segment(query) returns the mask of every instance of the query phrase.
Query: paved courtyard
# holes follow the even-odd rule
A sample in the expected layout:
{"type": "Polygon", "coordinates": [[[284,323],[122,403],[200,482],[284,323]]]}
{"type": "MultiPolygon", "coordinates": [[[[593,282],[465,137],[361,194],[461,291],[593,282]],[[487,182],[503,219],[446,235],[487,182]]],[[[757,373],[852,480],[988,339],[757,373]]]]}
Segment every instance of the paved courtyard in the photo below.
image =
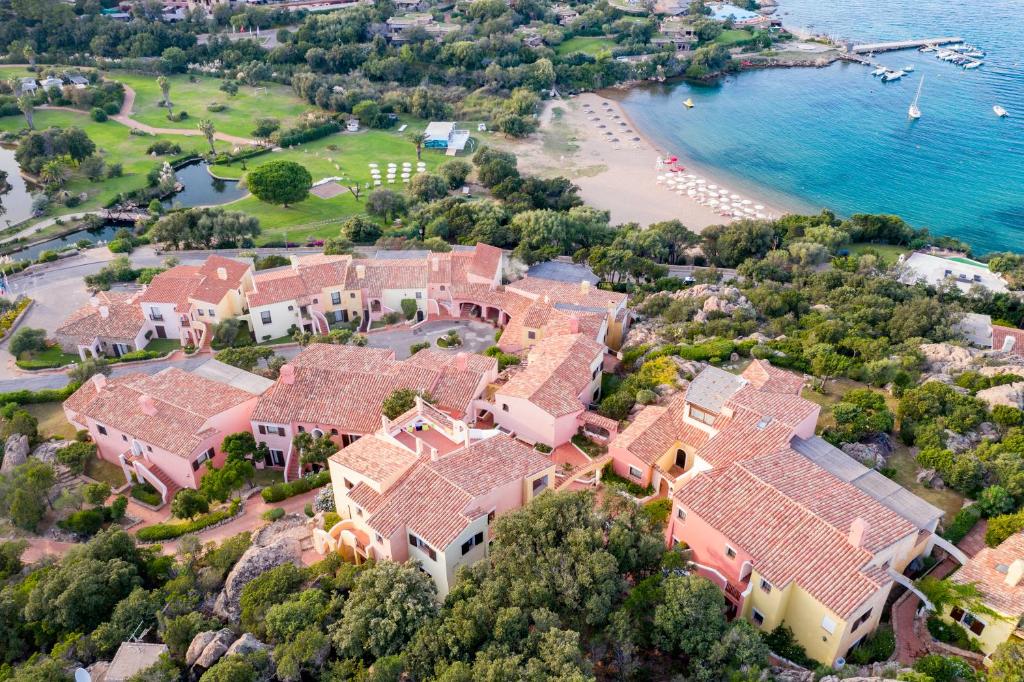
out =
{"type": "Polygon", "coordinates": [[[495,343],[494,338],[496,329],[489,324],[477,321],[440,320],[427,323],[415,330],[401,329],[370,333],[368,346],[379,348],[394,349],[397,359],[409,358],[411,345],[425,341],[429,341],[434,349],[449,350],[453,353],[463,351],[479,353],[495,343]],[[456,329],[464,344],[460,348],[442,349],[436,345],[437,339],[447,334],[452,329],[456,329]]]}

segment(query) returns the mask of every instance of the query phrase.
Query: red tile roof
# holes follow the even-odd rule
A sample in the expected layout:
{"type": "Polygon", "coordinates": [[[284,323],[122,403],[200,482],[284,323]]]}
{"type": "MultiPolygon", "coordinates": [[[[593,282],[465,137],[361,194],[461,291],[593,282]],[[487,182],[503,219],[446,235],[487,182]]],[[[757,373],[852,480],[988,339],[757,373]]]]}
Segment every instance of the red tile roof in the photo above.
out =
{"type": "Polygon", "coordinates": [[[593,380],[590,370],[591,364],[605,352],[605,346],[584,334],[568,334],[543,338],[530,349],[525,368],[517,373],[505,384],[497,389],[496,395],[524,398],[556,417],[583,410],[586,406],[580,402],[580,395],[593,380]]]}
{"type": "Polygon", "coordinates": [[[685,407],[685,396],[681,393],[675,395],[663,406],[650,405],[641,410],[632,423],[614,439],[610,447],[625,449],[646,464],[653,466],[658,458],[665,454],[676,440],[693,448],[698,448],[708,442],[710,436],[702,430],[684,421],[685,407]]]}
{"type": "Polygon", "coordinates": [[[417,459],[416,453],[388,438],[373,434],[359,439],[332,455],[331,460],[378,483],[388,482],[408,469],[417,459]]]}
{"type": "Polygon", "coordinates": [[[161,448],[183,457],[191,456],[204,438],[212,433],[206,423],[210,418],[253,399],[253,394],[176,368],[168,368],[152,375],[136,373],[106,380],[105,388],[97,389],[95,381],[88,381],[65,401],[65,407],[144,442],[161,448]],[[146,414],[139,401],[145,396],[152,399],[155,406],[155,414],[146,414]]]}
{"type": "Polygon", "coordinates": [[[56,328],[55,334],[72,338],[82,345],[90,344],[98,337],[102,337],[127,341],[134,341],[145,325],[145,319],[138,301],[138,293],[99,292],[95,297],[95,303],[83,307],[75,311],[56,328]],[[105,307],[108,315],[103,315],[101,311],[105,307]]]}
{"type": "Polygon", "coordinates": [[[962,584],[974,583],[983,596],[984,603],[1005,615],[1012,616],[1014,621],[1024,615],[1024,580],[1015,585],[1008,585],[1006,581],[1009,568],[1014,561],[1024,560],[1024,533],[1019,532],[1012,535],[994,548],[985,547],[949,578],[955,583],[962,584]]]}
{"type": "Polygon", "coordinates": [[[626,301],[627,295],[601,289],[591,284],[565,282],[534,277],[527,277],[511,283],[507,286],[508,290],[517,293],[521,293],[530,297],[542,299],[546,297],[551,304],[559,303],[598,308],[606,310],[610,307],[618,307],[626,301]]]}
{"type": "Polygon", "coordinates": [[[780,588],[793,581],[842,618],[847,618],[870,597],[891,580],[880,569],[867,566],[874,556],[870,549],[917,532],[912,524],[847,483],[819,469],[797,453],[787,449],[761,459],[757,458],[700,474],[675,494],[676,501],[720,532],[740,549],[752,555],[754,570],[780,588]],[[849,542],[849,522],[858,516],[870,516],[878,525],[869,526],[864,546],[856,547],[849,542]]]}
{"type": "Polygon", "coordinates": [[[1024,330],[996,325],[992,325],[992,348],[999,351],[1003,350],[1006,346],[1007,339],[1011,341],[1009,348],[1009,352],[1015,355],[1024,356],[1024,330]]]}
{"type": "Polygon", "coordinates": [[[186,312],[189,307],[189,298],[215,304],[220,302],[228,291],[240,289],[242,280],[251,266],[247,263],[215,255],[208,257],[201,266],[179,265],[155,276],[144,292],[140,300],[144,303],[173,303],[180,314],[186,312]],[[222,269],[224,277],[220,277],[222,269]]]}
{"type": "Polygon", "coordinates": [[[425,350],[404,361],[395,361],[393,351],[365,347],[318,344],[311,344],[290,362],[295,368],[294,384],[286,384],[280,380],[261,398],[252,416],[252,420],[279,424],[296,422],[317,424],[337,428],[343,433],[369,434],[380,427],[380,408],[384,400],[397,388],[408,388],[430,392],[439,408],[461,416],[477,394],[477,386],[483,386],[485,377],[497,372],[497,360],[466,353],[466,370],[457,369],[458,355],[425,350]]]}

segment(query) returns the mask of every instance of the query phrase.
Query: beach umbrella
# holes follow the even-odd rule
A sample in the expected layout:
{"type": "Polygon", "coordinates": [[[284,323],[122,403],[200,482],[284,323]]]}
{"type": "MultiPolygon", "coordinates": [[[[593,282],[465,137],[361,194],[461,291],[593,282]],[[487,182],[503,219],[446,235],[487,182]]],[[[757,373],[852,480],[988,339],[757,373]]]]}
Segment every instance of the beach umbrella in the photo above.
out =
{"type": "Polygon", "coordinates": [[[684,193],[682,189],[676,191],[677,195],[678,195],[682,196],[684,193]]]}
{"type": "Polygon", "coordinates": [[[730,197],[733,201],[738,201],[742,198],[740,196],[735,194],[731,194],[730,197]]]}
{"type": "Polygon", "coordinates": [[[708,187],[708,189],[713,190],[718,190],[718,185],[714,184],[709,184],[708,187]]]}
{"type": "Polygon", "coordinates": [[[759,212],[754,216],[760,219],[762,219],[766,217],[764,213],[759,212]]]}
{"type": "Polygon", "coordinates": [[[716,206],[720,204],[719,200],[715,199],[709,199],[707,203],[713,206],[716,206]]]}
{"type": "Polygon", "coordinates": [[[370,168],[377,168],[379,164],[375,163],[372,162],[368,164],[370,168]]]}
{"type": "Polygon", "coordinates": [[[750,206],[752,203],[752,201],[748,199],[744,199],[740,202],[745,206],[750,206]]]}
{"type": "Polygon", "coordinates": [[[697,194],[696,190],[691,189],[687,191],[687,195],[691,197],[696,196],[697,194]]]}
{"type": "Polygon", "coordinates": [[[763,205],[759,204],[755,204],[754,207],[754,209],[760,211],[764,210],[765,207],[763,205]]]}
{"type": "Polygon", "coordinates": [[[657,180],[662,181],[664,181],[666,178],[667,177],[663,174],[659,174],[657,177],[657,180]]]}
{"type": "Polygon", "coordinates": [[[696,182],[699,185],[706,185],[706,181],[703,179],[697,179],[696,182]]]}

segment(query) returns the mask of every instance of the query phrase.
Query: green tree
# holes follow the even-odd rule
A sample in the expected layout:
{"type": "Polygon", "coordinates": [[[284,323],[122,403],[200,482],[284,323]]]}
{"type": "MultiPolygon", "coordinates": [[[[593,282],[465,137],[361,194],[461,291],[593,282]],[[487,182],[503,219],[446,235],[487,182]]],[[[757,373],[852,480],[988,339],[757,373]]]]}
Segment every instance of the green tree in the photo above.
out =
{"type": "Polygon", "coordinates": [[[356,215],[348,219],[341,227],[341,235],[350,241],[357,244],[364,243],[373,243],[381,236],[382,232],[378,225],[360,215],[356,215]]]}
{"type": "Polygon", "coordinates": [[[988,679],[992,682],[1024,682],[1024,642],[1018,639],[1012,638],[998,646],[991,656],[991,664],[988,670],[988,679]]]}
{"type": "Polygon", "coordinates": [[[83,486],[83,498],[88,503],[97,506],[103,505],[111,493],[111,487],[109,483],[101,482],[90,483],[83,486]]]}
{"type": "Polygon", "coordinates": [[[171,83],[169,79],[165,76],[161,75],[156,80],[157,84],[161,91],[162,100],[160,101],[161,106],[167,107],[170,113],[172,105],[169,95],[170,95],[171,83]]]}
{"type": "Polygon", "coordinates": [[[306,577],[305,571],[288,562],[264,572],[245,585],[242,591],[239,603],[241,610],[240,621],[243,629],[260,637],[266,637],[266,614],[274,606],[288,600],[302,584],[306,577]]]}
{"type": "Polygon", "coordinates": [[[75,474],[79,474],[83,473],[88,461],[96,457],[97,448],[95,443],[87,442],[73,442],[68,445],[57,450],[56,455],[57,461],[66,466],[75,474]]]}
{"type": "Polygon", "coordinates": [[[438,172],[445,180],[449,188],[454,190],[462,186],[465,182],[472,170],[472,166],[467,162],[457,159],[453,159],[445,162],[438,167],[438,172]]]}
{"type": "Polygon", "coordinates": [[[368,212],[372,215],[380,217],[386,222],[391,222],[392,219],[406,211],[406,202],[403,195],[388,189],[381,188],[373,191],[367,196],[366,207],[368,212]]]}
{"type": "Polygon", "coordinates": [[[412,132],[408,134],[408,138],[413,145],[415,146],[418,160],[422,159],[422,148],[427,138],[425,132],[412,132]]]}
{"type": "Polygon", "coordinates": [[[417,396],[421,397],[426,403],[433,403],[435,398],[428,392],[421,392],[414,389],[405,388],[394,390],[383,402],[381,408],[382,413],[389,419],[393,419],[412,409],[415,405],[415,400],[417,396]]]}
{"type": "Polygon", "coordinates": [[[109,375],[111,371],[110,365],[107,360],[100,358],[89,358],[70,367],[66,373],[72,383],[82,384],[93,376],[97,374],[109,375]]]}
{"type": "Polygon", "coordinates": [[[207,499],[226,501],[231,494],[253,478],[255,474],[255,468],[251,462],[237,455],[229,455],[222,467],[216,468],[212,462],[208,462],[208,471],[201,479],[199,489],[207,499]]]}
{"type": "Polygon", "coordinates": [[[204,119],[199,122],[197,127],[207,140],[212,154],[216,154],[216,149],[214,143],[216,131],[214,124],[210,119],[204,119]]]}
{"type": "Polygon", "coordinates": [[[100,624],[90,635],[90,639],[100,655],[105,656],[113,654],[121,643],[132,635],[156,624],[156,614],[164,606],[162,596],[157,592],[147,591],[141,587],[137,587],[115,606],[108,620],[100,624]]]}
{"type": "Polygon", "coordinates": [[[327,434],[315,439],[310,432],[297,433],[293,438],[293,447],[301,454],[300,463],[304,466],[313,464],[326,465],[327,459],[339,449],[327,434]]]}
{"type": "Polygon", "coordinates": [[[421,201],[426,202],[434,201],[445,197],[448,193],[448,184],[444,177],[430,173],[418,173],[413,177],[409,187],[409,191],[412,196],[421,201]]]}
{"type": "Polygon", "coordinates": [[[705,578],[695,575],[672,575],[663,582],[664,601],[656,607],[654,616],[655,636],[658,646],[663,650],[694,657],[698,657],[719,642],[726,628],[724,599],[718,588],[705,578]]]}
{"type": "Polygon", "coordinates": [[[837,425],[826,431],[825,437],[834,444],[855,442],[873,434],[891,432],[894,425],[894,416],[887,406],[883,395],[869,389],[854,389],[847,392],[833,408],[833,415],[837,425]]]}
{"type": "Polygon", "coordinates": [[[40,352],[46,349],[46,330],[33,328],[23,326],[18,328],[11,337],[8,347],[10,353],[16,357],[20,357],[23,353],[36,352],[40,352]]]}
{"type": "Polygon", "coordinates": [[[183,488],[176,493],[171,504],[171,514],[177,518],[184,519],[190,519],[209,511],[209,502],[205,495],[198,490],[187,488],[183,488]]]}
{"type": "Polygon", "coordinates": [[[256,126],[252,132],[253,137],[260,140],[268,140],[280,127],[280,120],[270,117],[263,117],[256,120],[256,126]]]}
{"type": "Polygon", "coordinates": [[[29,130],[34,130],[34,103],[32,97],[26,94],[22,94],[17,100],[18,106],[26,121],[26,124],[29,130]]]}
{"type": "Polygon", "coordinates": [[[265,163],[250,171],[246,177],[248,189],[256,197],[269,203],[283,205],[286,209],[289,204],[301,201],[307,197],[312,181],[311,173],[303,166],[293,161],[277,160],[265,163]]]}
{"type": "Polygon", "coordinates": [[[336,647],[345,655],[368,659],[377,659],[402,652],[418,629],[437,614],[436,590],[433,580],[412,563],[399,564],[389,561],[381,561],[360,574],[345,604],[342,618],[333,631],[333,639],[336,647]]]}

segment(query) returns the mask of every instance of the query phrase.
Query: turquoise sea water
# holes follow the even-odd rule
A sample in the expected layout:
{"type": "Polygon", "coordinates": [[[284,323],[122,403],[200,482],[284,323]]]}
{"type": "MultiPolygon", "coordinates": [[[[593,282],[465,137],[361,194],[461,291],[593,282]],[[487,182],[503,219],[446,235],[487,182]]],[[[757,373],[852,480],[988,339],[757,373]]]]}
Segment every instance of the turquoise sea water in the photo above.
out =
{"type": "Polygon", "coordinates": [[[623,105],[635,124],[663,148],[693,160],[715,176],[783,206],[812,212],[827,207],[842,215],[860,212],[899,214],[913,225],[965,240],[978,252],[1024,248],[1024,0],[991,0],[987,2],[952,2],[948,0],[851,0],[842,3],[819,0],[780,0],[783,23],[862,42],[958,35],[987,52],[984,67],[969,71],[914,50],[878,54],[874,60],[894,69],[913,64],[915,72],[901,81],[883,84],[864,66],[840,63],[824,68],[778,69],[742,73],[714,86],[693,86],[683,83],[637,87],[623,95],[623,105]],[[923,74],[925,78],[920,104],[922,119],[910,123],[906,112],[923,74]],[[1011,115],[999,120],[991,109],[1000,103],[1011,115]],[[691,96],[697,106],[687,111],[680,102],[691,96]]]}

